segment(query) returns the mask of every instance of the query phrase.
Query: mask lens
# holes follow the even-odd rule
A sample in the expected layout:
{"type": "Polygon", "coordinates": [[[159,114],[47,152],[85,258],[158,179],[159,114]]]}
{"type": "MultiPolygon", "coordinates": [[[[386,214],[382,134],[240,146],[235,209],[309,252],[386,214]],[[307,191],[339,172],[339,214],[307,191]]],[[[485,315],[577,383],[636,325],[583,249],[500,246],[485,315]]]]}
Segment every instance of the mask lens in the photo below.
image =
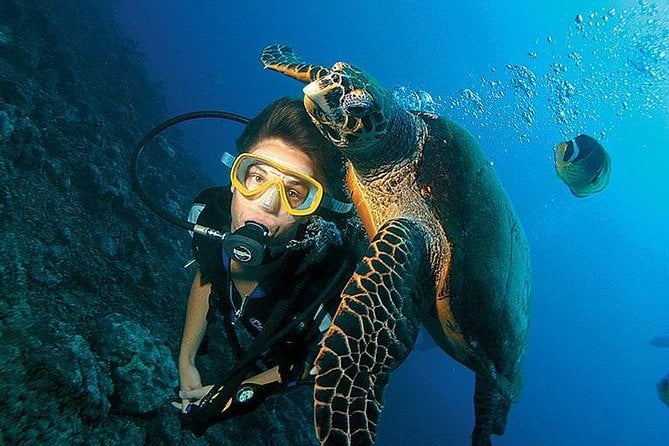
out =
{"type": "Polygon", "coordinates": [[[298,216],[311,214],[316,210],[322,198],[322,187],[318,181],[300,172],[279,164],[272,160],[258,155],[244,153],[238,156],[231,170],[231,180],[234,187],[243,195],[248,198],[255,199],[266,192],[270,187],[276,187],[279,191],[283,205],[290,214],[298,216]]]}
{"type": "Polygon", "coordinates": [[[261,189],[266,189],[265,185],[273,179],[267,167],[260,164],[250,164],[245,171],[240,171],[240,174],[243,178],[243,183],[247,191],[252,194],[261,189]]]}

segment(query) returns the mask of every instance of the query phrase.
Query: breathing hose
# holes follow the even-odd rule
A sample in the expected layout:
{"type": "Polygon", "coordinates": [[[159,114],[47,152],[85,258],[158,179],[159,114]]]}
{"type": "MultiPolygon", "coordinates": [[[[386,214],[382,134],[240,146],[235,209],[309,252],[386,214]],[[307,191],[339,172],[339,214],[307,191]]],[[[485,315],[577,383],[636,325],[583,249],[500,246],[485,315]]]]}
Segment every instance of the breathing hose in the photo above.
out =
{"type": "Polygon", "coordinates": [[[210,118],[223,119],[240,123],[245,125],[249,123],[250,119],[240,115],[223,111],[198,111],[181,114],[164,121],[149,131],[144,136],[135,148],[134,153],[131,159],[130,170],[130,177],[133,190],[134,190],[149,209],[162,219],[175,226],[192,231],[211,238],[224,238],[224,234],[209,228],[203,227],[177,217],[167,212],[154,203],[143,189],[139,181],[138,168],[138,159],[145,148],[154,138],[162,132],[171,127],[182,122],[202,118],[210,118]]]}

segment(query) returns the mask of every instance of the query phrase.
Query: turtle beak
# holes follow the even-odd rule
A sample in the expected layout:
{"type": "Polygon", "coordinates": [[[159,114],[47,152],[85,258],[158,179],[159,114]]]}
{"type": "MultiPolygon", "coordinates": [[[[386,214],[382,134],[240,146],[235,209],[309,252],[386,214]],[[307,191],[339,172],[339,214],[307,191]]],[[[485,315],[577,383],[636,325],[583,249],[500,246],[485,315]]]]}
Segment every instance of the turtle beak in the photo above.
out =
{"type": "Polygon", "coordinates": [[[320,90],[318,86],[319,81],[317,80],[308,84],[303,88],[303,92],[305,96],[305,100],[307,100],[314,106],[320,106],[319,102],[325,102],[319,99],[319,94],[320,90]]]}
{"type": "Polygon", "coordinates": [[[339,86],[335,84],[327,76],[316,80],[307,85],[302,89],[305,96],[305,104],[310,105],[320,111],[319,115],[325,115],[329,121],[335,123],[341,115],[340,105],[336,93],[339,86]]]}
{"type": "Polygon", "coordinates": [[[321,78],[309,84],[303,88],[304,96],[304,105],[307,112],[315,123],[323,135],[327,137],[330,141],[339,146],[345,142],[342,132],[342,128],[345,118],[339,103],[339,98],[337,94],[340,90],[329,78],[321,78]]]}

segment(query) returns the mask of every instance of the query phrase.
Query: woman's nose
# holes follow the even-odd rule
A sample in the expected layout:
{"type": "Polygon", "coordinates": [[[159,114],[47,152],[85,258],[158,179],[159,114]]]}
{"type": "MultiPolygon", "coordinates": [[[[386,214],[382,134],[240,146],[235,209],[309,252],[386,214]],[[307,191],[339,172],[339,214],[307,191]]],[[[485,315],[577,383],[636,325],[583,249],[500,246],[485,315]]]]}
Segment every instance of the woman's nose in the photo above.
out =
{"type": "Polygon", "coordinates": [[[275,213],[279,210],[280,204],[280,198],[278,188],[275,184],[274,186],[269,188],[260,198],[262,207],[269,212],[275,213]]]}

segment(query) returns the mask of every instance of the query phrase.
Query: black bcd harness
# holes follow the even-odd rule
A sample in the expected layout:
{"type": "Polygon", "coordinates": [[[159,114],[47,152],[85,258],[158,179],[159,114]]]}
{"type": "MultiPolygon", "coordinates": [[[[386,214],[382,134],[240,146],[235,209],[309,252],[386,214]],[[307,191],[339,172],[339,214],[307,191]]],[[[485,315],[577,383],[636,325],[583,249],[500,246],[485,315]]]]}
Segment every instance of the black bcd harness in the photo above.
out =
{"type": "MultiPolygon", "coordinates": [[[[306,273],[307,265],[304,265],[301,277],[290,294],[278,301],[263,329],[237,363],[221,377],[219,381],[198,404],[190,404],[188,412],[180,414],[182,428],[190,430],[197,436],[202,436],[211,425],[251,410],[258,406],[267,396],[285,389],[286,380],[295,378],[293,374],[301,369],[296,365],[284,364],[250,377],[256,366],[256,362],[263,354],[282,341],[292,333],[300,333],[309,328],[319,307],[326,304],[327,300],[335,297],[335,288],[349,271],[351,260],[344,260],[321,294],[303,311],[294,317],[291,322],[281,328],[287,317],[289,310],[304,291],[310,276],[306,273]]],[[[297,380],[296,384],[310,382],[297,380]]]]}

